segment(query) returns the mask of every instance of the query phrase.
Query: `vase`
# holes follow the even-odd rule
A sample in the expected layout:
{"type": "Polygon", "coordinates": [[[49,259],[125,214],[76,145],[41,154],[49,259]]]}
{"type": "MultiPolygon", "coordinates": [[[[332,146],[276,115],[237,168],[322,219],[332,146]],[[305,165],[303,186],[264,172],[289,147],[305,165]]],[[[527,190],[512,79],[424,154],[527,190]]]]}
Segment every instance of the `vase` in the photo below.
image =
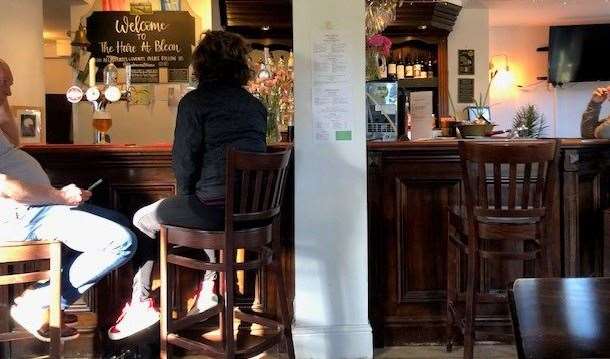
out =
{"type": "Polygon", "coordinates": [[[279,128],[280,113],[269,112],[267,118],[267,123],[266,144],[273,144],[278,142],[281,140],[279,128]]]}
{"type": "Polygon", "coordinates": [[[368,46],[366,49],[366,80],[371,81],[380,79],[379,72],[379,54],[377,50],[368,46]]]}

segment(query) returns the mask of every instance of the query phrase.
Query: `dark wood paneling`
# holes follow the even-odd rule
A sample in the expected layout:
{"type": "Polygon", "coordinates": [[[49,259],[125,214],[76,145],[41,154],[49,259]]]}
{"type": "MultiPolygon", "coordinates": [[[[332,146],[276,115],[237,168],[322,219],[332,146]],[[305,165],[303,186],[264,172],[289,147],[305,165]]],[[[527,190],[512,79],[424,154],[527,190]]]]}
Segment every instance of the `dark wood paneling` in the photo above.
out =
{"type": "MultiPolygon", "coordinates": [[[[435,142],[372,143],[368,144],[369,166],[368,190],[369,206],[369,269],[370,317],[373,328],[375,346],[391,346],[417,342],[445,342],[445,295],[447,274],[460,276],[464,284],[464,273],[446,273],[447,209],[464,203],[456,141],[433,141],[435,142]]],[[[561,180],[556,191],[556,199],[549,230],[548,243],[555,275],[577,276],[598,276],[603,274],[604,262],[604,252],[609,252],[610,243],[604,243],[602,211],[609,206],[608,196],[610,153],[610,141],[563,140],[559,170],[561,180]]],[[[483,263],[481,281],[487,291],[502,289],[515,278],[534,273],[533,264],[508,263],[494,266],[483,263]]],[[[509,323],[505,305],[482,304],[480,308],[480,325],[497,326],[509,323]]]]}
{"type": "MultiPolygon", "coordinates": [[[[171,146],[64,145],[26,146],[25,150],[34,156],[47,171],[53,184],[57,186],[73,183],[85,188],[100,178],[104,178],[104,183],[95,189],[91,202],[98,205],[114,209],[131,218],[138,209],[159,199],[173,195],[175,191],[175,181],[171,165],[171,146]]],[[[112,343],[107,339],[106,330],[117,317],[123,305],[130,295],[133,275],[131,265],[125,265],[109,275],[85,295],[71,310],[78,312],[81,337],[66,346],[66,356],[78,357],[110,356],[128,348],[145,358],[157,356],[158,327],[148,331],[129,343],[112,343]]],[[[292,174],[288,179],[280,229],[283,248],[282,258],[290,303],[294,300],[293,211],[293,181],[292,174]]],[[[277,313],[279,309],[276,304],[275,283],[265,278],[256,285],[250,276],[246,276],[244,294],[238,298],[238,302],[248,306],[254,302],[273,313],[277,313]]],[[[181,271],[177,296],[180,300],[177,310],[184,312],[186,308],[186,299],[192,296],[200,274],[188,271],[181,271]]],[[[34,341],[13,347],[25,348],[22,353],[44,354],[45,346],[34,341]]]]}

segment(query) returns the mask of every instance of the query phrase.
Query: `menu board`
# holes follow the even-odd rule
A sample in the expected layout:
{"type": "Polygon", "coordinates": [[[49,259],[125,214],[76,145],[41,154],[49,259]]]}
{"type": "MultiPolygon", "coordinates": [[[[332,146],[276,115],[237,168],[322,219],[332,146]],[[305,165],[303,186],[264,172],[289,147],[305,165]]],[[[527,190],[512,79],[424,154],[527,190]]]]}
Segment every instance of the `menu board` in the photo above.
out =
{"type": "Polygon", "coordinates": [[[93,12],[91,16],[87,18],[87,37],[91,44],[89,50],[96,59],[97,72],[95,81],[102,82],[103,78],[103,68],[112,61],[116,66],[121,67],[127,62],[133,65],[132,70],[132,83],[152,83],[159,82],[159,68],[168,68],[169,82],[188,82],[188,69],[191,59],[192,47],[195,43],[195,19],[187,11],[156,11],[151,14],[135,15],[125,11],[105,11],[103,12],[93,12]]]}

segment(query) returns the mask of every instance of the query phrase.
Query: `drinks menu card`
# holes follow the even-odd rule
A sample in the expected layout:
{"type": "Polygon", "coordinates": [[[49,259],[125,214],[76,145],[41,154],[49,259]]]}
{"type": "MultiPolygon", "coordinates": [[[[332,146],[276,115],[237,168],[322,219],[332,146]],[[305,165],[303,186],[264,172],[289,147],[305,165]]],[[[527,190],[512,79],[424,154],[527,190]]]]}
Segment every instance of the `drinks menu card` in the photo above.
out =
{"type": "Polygon", "coordinates": [[[312,105],[314,142],[352,141],[352,114],[351,112],[353,93],[350,85],[348,49],[348,44],[344,39],[348,38],[345,34],[331,30],[326,30],[315,36],[312,49],[312,59],[313,63],[312,74],[312,105]]]}
{"type": "Polygon", "coordinates": [[[411,139],[413,140],[423,138],[432,138],[433,123],[432,119],[433,109],[432,97],[433,95],[432,91],[418,91],[410,93],[411,124],[411,139]]]}

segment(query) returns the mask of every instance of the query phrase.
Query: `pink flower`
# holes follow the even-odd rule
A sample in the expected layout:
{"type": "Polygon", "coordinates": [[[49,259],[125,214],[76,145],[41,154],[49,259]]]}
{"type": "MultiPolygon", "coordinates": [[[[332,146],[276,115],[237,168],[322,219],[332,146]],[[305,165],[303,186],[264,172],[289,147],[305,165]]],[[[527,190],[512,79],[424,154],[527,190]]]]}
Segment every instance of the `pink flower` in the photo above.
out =
{"type": "Polygon", "coordinates": [[[392,47],[392,43],[390,39],[382,35],[378,34],[372,36],[367,39],[367,45],[373,47],[374,47],[385,56],[389,56],[391,47],[392,47]]]}

